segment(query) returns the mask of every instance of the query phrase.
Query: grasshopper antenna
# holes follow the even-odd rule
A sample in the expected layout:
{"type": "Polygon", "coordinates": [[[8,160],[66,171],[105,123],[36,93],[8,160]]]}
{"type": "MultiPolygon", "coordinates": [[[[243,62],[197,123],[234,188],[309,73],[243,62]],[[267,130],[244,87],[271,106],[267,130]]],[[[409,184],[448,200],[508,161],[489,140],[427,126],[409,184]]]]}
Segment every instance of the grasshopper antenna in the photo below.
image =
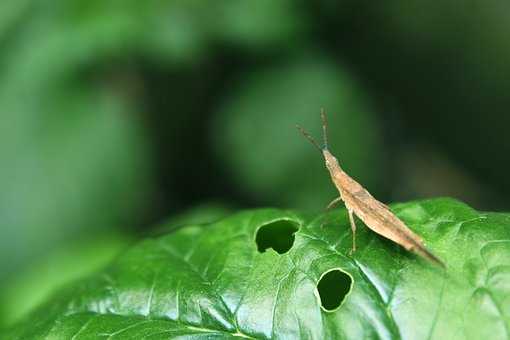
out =
{"type": "Polygon", "coordinates": [[[322,149],[311,135],[299,125],[296,125],[296,127],[307,140],[313,145],[322,153],[322,149]]]}
{"type": "Polygon", "coordinates": [[[321,108],[321,117],[322,121],[323,133],[324,149],[327,150],[328,150],[328,123],[326,114],[324,108],[321,108]]]}

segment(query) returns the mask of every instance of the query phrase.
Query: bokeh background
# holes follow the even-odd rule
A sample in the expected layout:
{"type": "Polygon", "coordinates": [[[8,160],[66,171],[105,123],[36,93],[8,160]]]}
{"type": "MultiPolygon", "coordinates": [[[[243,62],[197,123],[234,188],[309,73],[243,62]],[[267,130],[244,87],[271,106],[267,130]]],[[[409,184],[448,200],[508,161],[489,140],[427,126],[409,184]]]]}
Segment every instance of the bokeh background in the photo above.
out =
{"type": "Polygon", "coordinates": [[[385,203],[451,195],[481,210],[510,210],[510,137],[508,131],[510,124],[510,3],[506,1],[369,1],[194,1],[9,0],[0,2],[0,326],[11,325],[64,283],[99,269],[138,237],[183,224],[209,222],[237,209],[264,206],[320,211],[336,196],[319,154],[294,129],[296,122],[320,137],[319,111],[322,106],[330,113],[331,147],[349,173],[385,203]]]}

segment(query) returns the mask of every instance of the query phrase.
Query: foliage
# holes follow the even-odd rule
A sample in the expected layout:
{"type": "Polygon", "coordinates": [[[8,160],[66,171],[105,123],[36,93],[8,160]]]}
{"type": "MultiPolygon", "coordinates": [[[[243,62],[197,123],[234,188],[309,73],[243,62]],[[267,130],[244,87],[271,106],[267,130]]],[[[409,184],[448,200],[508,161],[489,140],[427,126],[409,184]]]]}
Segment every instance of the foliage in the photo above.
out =
{"type": "Polygon", "coordinates": [[[335,192],[329,181],[321,156],[302,138],[295,128],[296,123],[313,132],[317,139],[322,139],[321,125],[319,115],[320,105],[324,108],[342,108],[330,112],[330,145],[341,158],[345,170],[354,174],[368,187],[382,189],[382,174],[372,170],[376,168],[384,168],[377,119],[368,99],[352,77],[327,57],[319,55],[304,55],[282,65],[276,65],[266,70],[258,70],[253,74],[243,76],[230,97],[223,105],[214,122],[214,130],[224,138],[214,138],[218,158],[222,159],[238,188],[244,192],[252,194],[259,200],[302,209],[317,209],[317,202],[326,202],[334,198],[335,192]]]}
{"type": "Polygon", "coordinates": [[[13,272],[75,235],[101,229],[136,225],[143,220],[149,203],[144,200],[152,193],[154,183],[153,174],[154,160],[143,114],[145,110],[142,96],[136,89],[143,88],[134,65],[154,65],[165,70],[174,70],[183,65],[193,65],[211,54],[211,46],[220,40],[249,49],[270,48],[297,34],[300,16],[288,0],[275,5],[270,1],[261,1],[256,4],[236,4],[221,2],[213,12],[209,4],[195,1],[162,2],[158,1],[68,1],[36,2],[23,0],[1,2],[0,9],[0,103],[2,109],[0,125],[0,228],[0,281],[9,278],[13,272]],[[271,16],[278,17],[262,29],[256,23],[271,16]]]}
{"type": "Polygon", "coordinates": [[[423,236],[430,248],[448,264],[445,271],[409,253],[365,228],[359,228],[359,250],[350,256],[351,236],[345,209],[318,216],[307,216],[289,211],[266,209],[241,212],[213,224],[188,226],[163,236],[145,239],[117,259],[107,270],[58,292],[49,303],[5,335],[10,339],[43,337],[84,339],[101,335],[119,339],[160,338],[187,336],[198,338],[351,338],[475,339],[508,337],[509,319],[510,274],[508,263],[510,256],[510,215],[498,213],[480,213],[461,203],[448,198],[392,205],[392,209],[414,230],[423,236]],[[272,239],[290,238],[291,249],[259,249],[256,243],[262,228],[273,230],[272,239]],[[339,281],[327,274],[336,270],[339,281]],[[296,233],[288,233],[289,225],[296,233]]]}
{"type": "Polygon", "coordinates": [[[0,293],[0,317],[0,328],[11,325],[19,320],[48,299],[55,290],[78,279],[86,277],[101,269],[111,262],[121,251],[126,249],[133,240],[124,235],[110,233],[106,235],[94,235],[88,238],[81,238],[67,241],[65,246],[58,247],[42,256],[30,266],[23,270],[19,270],[14,277],[4,284],[0,293]]]}
{"type": "MultiPolygon", "coordinates": [[[[268,205],[318,210],[336,195],[319,156],[293,127],[298,123],[320,138],[318,111],[323,106],[330,114],[331,144],[343,167],[379,197],[388,201],[448,194],[484,208],[508,210],[510,186],[507,174],[510,140],[507,135],[510,79],[507,4],[460,6],[453,0],[435,3],[382,2],[356,1],[295,3],[289,0],[244,2],[98,0],[0,1],[0,324],[13,322],[52,291],[61,292],[38,313],[12,334],[37,333],[39,329],[61,336],[73,317],[82,320],[99,311],[83,330],[83,335],[110,324],[102,319],[129,324],[129,318],[172,328],[169,314],[152,312],[147,316],[133,301],[145,296],[150,278],[128,281],[123,275],[133,277],[128,262],[151,273],[157,265],[147,260],[157,249],[146,246],[147,256],[139,248],[151,241],[173,245],[186,230],[196,230],[205,241],[204,252],[217,250],[213,230],[232,232],[227,220],[212,224],[233,207],[268,205]],[[125,304],[102,310],[95,294],[109,285],[96,276],[88,280],[96,289],[75,285],[65,292],[60,285],[95,270],[120,249],[135,227],[146,228],[165,217],[169,223],[143,233],[155,235],[126,254],[140,251],[140,259],[119,259],[104,273],[120,281],[125,304]],[[95,241],[103,235],[117,234],[122,226],[122,236],[96,248],[95,241]],[[212,225],[177,230],[189,220],[212,225]],[[198,209],[181,214],[183,209],[199,204],[198,209]],[[76,300],[93,301],[85,308],[76,300]],[[213,200],[219,205],[199,205],[213,200]]],[[[284,261],[294,261],[302,269],[325,296],[324,306],[334,306],[337,296],[349,293],[351,277],[355,285],[337,314],[345,314],[364,281],[375,285],[370,296],[385,305],[360,314],[370,304],[361,298],[351,325],[361,325],[370,335],[404,337],[412,326],[418,337],[482,337],[490,325],[494,337],[508,329],[504,280],[506,267],[496,265],[504,257],[507,235],[496,236],[508,223],[506,215],[480,214],[452,202],[438,201],[394,206],[449,262],[450,278],[443,280],[433,269],[370,233],[360,232],[371,246],[360,250],[353,258],[338,255],[350,277],[336,271],[311,272],[295,256],[310,257],[328,250],[314,242],[305,249],[303,235],[312,231],[330,243],[342,236],[342,243],[330,248],[346,256],[349,238],[344,217],[334,223],[343,229],[319,230],[307,216],[279,211],[265,212],[284,219],[261,227],[256,236],[231,242],[233,246],[253,252],[253,262],[239,262],[247,267],[269,258],[285,273],[284,261]],[[402,289],[424,278],[430,282],[415,287],[420,299],[401,297],[402,289]],[[374,244],[396,256],[391,260],[372,249],[374,244]],[[469,299],[462,294],[466,285],[476,288],[469,299]],[[413,276],[411,258],[421,269],[413,276]],[[482,273],[481,265],[474,260],[488,262],[488,269],[482,273]],[[419,306],[427,316],[408,310],[419,306]],[[437,296],[446,296],[441,304],[433,304],[437,296]],[[444,323],[459,331],[452,335],[444,323]],[[301,226],[294,239],[294,226],[301,226]]],[[[243,322],[245,314],[226,311],[228,319],[218,327],[217,300],[211,308],[202,304],[185,312],[191,318],[174,323],[184,331],[210,328],[232,333],[233,322],[239,320],[239,335],[268,336],[267,327],[243,322]]],[[[260,323],[275,325],[275,334],[284,338],[286,325],[293,325],[281,312],[281,300],[271,315],[261,302],[260,323]]],[[[322,326],[309,334],[329,335],[327,323],[347,322],[320,311],[322,326]]],[[[260,277],[264,301],[273,299],[269,278],[260,277]]],[[[174,294],[176,287],[160,285],[160,298],[174,294]]],[[[241,288],[230,281],[226,295],[237,297],[241,288]]],[[[292,291],[316,311],[302,290],[292,291]]],[[[193,238],[182,238],[182,249],[196,243],[193,238]]],[[[188,275],[185,263],[171,275],[188,275]]],[[[118,337],[140,330],[135,325],[118,337]]],[[[344,335],[358,331],[345,326],[344,335]]],[[[264,210],[254,213],[264,221],[264,210]]],[[[305,318],[296,311],[295,321],[305,318]]]]}

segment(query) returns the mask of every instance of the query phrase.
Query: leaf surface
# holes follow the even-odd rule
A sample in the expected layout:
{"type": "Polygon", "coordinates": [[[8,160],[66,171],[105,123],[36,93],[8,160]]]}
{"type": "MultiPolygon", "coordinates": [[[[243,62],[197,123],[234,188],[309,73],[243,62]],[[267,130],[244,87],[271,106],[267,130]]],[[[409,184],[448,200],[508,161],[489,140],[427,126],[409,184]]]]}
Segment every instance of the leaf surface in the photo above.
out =
{"type": "Polygon", "coordinates": [[[350,257],[351,236],[345,208],[317,216],[308,216],[289,211],[266,209],[241,212],[213,224],[185,227],[163,236],[143,240],[117,259],[107,270],[56,293],[53,299],[8,334],[9,338],[56,338],[165,339],[179,336],[204,339],[223,338],[392,339],[452,339],[509,338],[510,323],[510,215],[498,213],[480,213],[461,203],[448,198],[392,205],[392,210],[426,240],[427,246],[447,263],[447,271],[430,264],[363,227],[358,228],[359,249],[350,257]],[[321,307],[321,299],[345,293],[346,287],[329,286],[330,291],[318,293],[317,286],[319,279],[333,270],[340,270],[351,282],[340,306],[329,312],[321,307]],[[274,239],[293,237],[290,250],[277,252],[270,248],[259,252],[256,242],[258,230],[286,225],[298,229],[292,237],[287,233],[273,234],[274,239]]]}

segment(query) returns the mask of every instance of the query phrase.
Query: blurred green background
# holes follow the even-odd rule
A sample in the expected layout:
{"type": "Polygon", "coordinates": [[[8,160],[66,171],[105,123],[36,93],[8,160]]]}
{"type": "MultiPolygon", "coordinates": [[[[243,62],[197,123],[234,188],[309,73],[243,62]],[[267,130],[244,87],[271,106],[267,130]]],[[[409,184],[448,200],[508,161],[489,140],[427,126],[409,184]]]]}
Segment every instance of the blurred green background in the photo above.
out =
{"type": "Polygon", "coordinates": [[[473,1],[412,2],[330,1],[171,1],[9,0],[0,2],[0,327],[12,324],[64,283],[99,269],[139,236],[159,231],[166,220],[170,226],[211,221],[237,208],[271,206],[320,211],[336,196],[319,154],[294,129],[296,122],[320,136],[319,108],[323,107],[330,113],[331,147],[345,170],[386,203],[436,196],[454,196],[481,210],[510,210],[510,181],[507,174],[510,163],[510,44],[510,3],[473,1]]]}

